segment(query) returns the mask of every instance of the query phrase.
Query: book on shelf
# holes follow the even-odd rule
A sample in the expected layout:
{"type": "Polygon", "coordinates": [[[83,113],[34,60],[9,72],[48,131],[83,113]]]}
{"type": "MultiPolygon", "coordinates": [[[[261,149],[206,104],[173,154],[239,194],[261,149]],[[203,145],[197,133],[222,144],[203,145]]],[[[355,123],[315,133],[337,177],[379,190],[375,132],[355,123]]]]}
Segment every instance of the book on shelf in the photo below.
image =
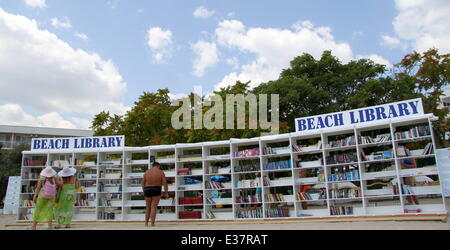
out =
{"type": "Polygon", "coordinates": [[[276,202],[285,201],[285,198],[283,194],[279,193],[275,194],[266,194],[265,197],[267,202],[276,202]]]}
{"type": "Polygon", "coordinates": [[[199,155],[182,155],[178,157],[179,159],[177,160],[182,161],[201,161],[202,159],[202,155],[198,154],[199,155]]]}
{"type": "Polygon", "coordinates": [[[275,170],[284,169],[288,169],[292,168],[291,160],[283,160],[285,161],[268,162],[264,164],[264,170],[275,170]]]}
{"type": "Polygon", "coordinates": [[[260,171],[260,166],[259,162],[257,163],[250,164],[244,165],[240,165],[234,166],[234,171],[237,172],[247,172],[256,171],[260,171]]]}
{"type": "Polygon", "coordinates": [[[179,214],[179,218],[182,219],[200,219],[202,218],[202,214],[201,211],[180,211],[179,214]]]}
{"type": "Polygon", "coordinates": [[[24,159],[24,162],[25,166],[44,166],[46,165],[46,161],[48,160],[44,159],[24,159]]]}
{"type": "Polygon", "coordinates": [[[207,212],[206,210],[206,215],[207,219],[215,219],[216,218],[213,212],[209,210],[207,212]]]}
{"type": "Polygon", "coordinates": [[[361,197],[361,190],[358,188],[340,188],[334,187],[336,188],[329,189],[329,196],[331,199],[348,198],[354,198],[361,197]]]}
{"type": "Polygon", "coordinates": [[[191,175],[192,173],[191,169],[189,168],[181,168],[177,170],[178,175],[191,175]]]}
{"type": "Polygon", "coordinates": [[[395,134],[395,139],[399,140],[404,139],[411,139],[419,137],[427,136],[431,135],[429,126],[427,125],[423,125],[425,126],[416,126],[408,130],[404,131],[396,131],[395,134]]]}
{"type": "Polygon", "coordinates": [[[261,179],[257,177],[258,178],[246,180],[242,180],[235,182],[235,188],[247,188],[260,187],[261,185],[261,179]]]}
{"type": "Polygon", "coordinates": [[[352,206],[330,206],[330,215],[353,215],[354,210],[352,206]]]}
{"type": "Polygon", "coordinates": [[[263,153],[264,155],[281,154],[290,153],[290,147],[288,146],[286,147],[279,147],[275,148],[271,147],[264,147],[263,149],[263,153]]]}
{"type": "Polygon", "coordinates": [[[318,150],[322,149],[322,142],[321,140],[317,140],[319,141],[315,144],[309,145],[298,145],[294,143],[293,145],[292,145],[295,152],[306,152],[311,151],[318,150]]]}
{"type": "Polygon", "coordinates": [[[289,208],[287,207],[272,207],[274,208],[270,208],[266,209],[266,216],[270,218],[279,217],[289,217],[289,208]]]}
{"type": "Polygon", "coordinates": [[[385,133],[387,134],[380,134],[373,138],[370,136],[360,136],[358,137],[360,145],[361,144],[365,144],[380,143],[387,142],[391,140],[391,134],[389,133],[385,133]]]}
{"type": "Polygon", "coordinates": [[[344,168],[336,168],[334,171],[334,173],[328,174],[328,181],[343,181],[348,180],[346,181],[358,180],[360,179],[359,170],[356,168],[350,166],[347,170],[344,166],[344,168]]]}
{"type": "Polygon", "coordinates": [[[358,160],[356,151],[351,153],[339,154],[328,156],[326,158],[326,162],[328,165],[335,164],[350,163],[359,161],[358,160]]]}
{"type": "Polygon", "coordinates": [[[263,176],[263,185],[266,186],[270,186],[271,184],[271,179],[267,176],[263,176]]]}
{"type": "Polygon", "coordinates": [[[117,215],[113,212],[106,212],[100,211],[98,214],[98,219],[101,220],[115,220],[116,216],[117,215]]]}
{"type": "Polygon", "coordinates": [[[337,140],[332,141],[328,143],[328,148],[330,148],[343,147],[356,145],[356,143],[355,136],[350,136],[348,137],[343,139],[337,140]]]}
{"type": "Polygon", "coordinates": [[[259,148],[254,148],[252,149],[247,149],[232,153],[235,158],[243,158],[248,157],[259,156],[260,154],[259,148]]]}
{"type": "Polygon", "coordinates": [[[241,208],[238,210],[237,210],[235,214],[236,218],[263,218],[263,208],[261,207],[252,207],[250,208],[241,208]]]}

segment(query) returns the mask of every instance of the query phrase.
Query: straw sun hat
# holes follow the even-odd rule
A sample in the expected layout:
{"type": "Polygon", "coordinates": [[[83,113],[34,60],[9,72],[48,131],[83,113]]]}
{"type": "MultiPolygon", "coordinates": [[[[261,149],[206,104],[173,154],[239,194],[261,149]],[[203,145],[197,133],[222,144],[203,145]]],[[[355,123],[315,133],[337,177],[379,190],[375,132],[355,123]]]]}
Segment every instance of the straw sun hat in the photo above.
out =
{"type": "Polygon", "coordinates": [[[51,168],[53,167],[48,166],[42,170],[40,174],[40,176],[46,177],[50,178],[56,175],[56,171],[51,168]]]}
{"type": "Polygon", "coordinates": [[[58,174],[59,177],[67,177],[75,175],[76,171],[76,169],[71,167],[67,167],[67,166],[63,168],[58,174]]]}

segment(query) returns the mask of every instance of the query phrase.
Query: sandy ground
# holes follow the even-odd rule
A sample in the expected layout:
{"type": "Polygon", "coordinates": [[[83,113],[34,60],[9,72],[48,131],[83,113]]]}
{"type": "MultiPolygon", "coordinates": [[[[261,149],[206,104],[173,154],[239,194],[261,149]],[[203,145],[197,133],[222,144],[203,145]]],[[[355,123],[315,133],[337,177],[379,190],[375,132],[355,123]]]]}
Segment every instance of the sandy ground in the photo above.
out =
{"type": "MultiPolygon", "coordinates": [[[[252,222],[184,222],[180,223],[170,222],[163,222],[157,223],[156,227],[152,227],[148,228],[144,227],[143,223],[103,223],[75,224],[72,229],[59,229],[62,230],[151,230],[241,230],[370,230],[381,230],[385,229],[398,230],[450,230],[450,222],[447,220],[446,222],[438,221],[367,221],[345,222],[328,222],[306,221],[294,221],[252,222]]],[[[0,230],[30,230],[30,224],[19,224],[15,223],[16,216],[12,215],[0,215],[0,230]]],[[[446,202],[449,209],[450,206],[450,197],[446,202]]],[[[47,225],[41,225],[38,229],[45,229],[47,225]]]]}

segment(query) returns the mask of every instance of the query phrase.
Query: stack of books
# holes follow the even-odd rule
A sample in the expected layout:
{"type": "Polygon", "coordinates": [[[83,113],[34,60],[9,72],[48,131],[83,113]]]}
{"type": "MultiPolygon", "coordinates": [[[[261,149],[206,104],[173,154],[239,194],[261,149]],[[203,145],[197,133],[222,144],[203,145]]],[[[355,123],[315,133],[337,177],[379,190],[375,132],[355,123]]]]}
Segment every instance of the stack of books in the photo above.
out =
{"type": "Polygon", "coordinates": [[[328,175],[328,181],[346,181],[359,180],[360,175],[359,174],[359,170],[357,169],[350,168],[347,170],[344,168],[343,168],[339,170],[335,170],[335,173],[329,174],[328,175]]]}
{"type": "Polygon", "coordinates": [[[189,168],[181,168],[177,170],[178,175],[191,175],[191,169],[189,168]]]}

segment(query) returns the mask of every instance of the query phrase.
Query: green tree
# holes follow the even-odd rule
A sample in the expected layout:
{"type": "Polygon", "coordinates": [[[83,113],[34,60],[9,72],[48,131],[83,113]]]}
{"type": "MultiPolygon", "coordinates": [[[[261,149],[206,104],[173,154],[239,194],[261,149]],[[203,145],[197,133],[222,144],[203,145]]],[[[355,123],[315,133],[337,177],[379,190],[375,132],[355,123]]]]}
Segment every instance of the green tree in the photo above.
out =
{"type": "Polygon", "coordinates": [[[395,70],[395,76],[398,82],[413,86],[416,94],[422,98],[424,107],[426,113],[432,113],[440,119],[434,123],[433,126],[436,137],[436,142],[437,146],[446,147],[450,146],[449,142],[445,140],[445,133],[450,131],[450,118],[448,118],[449,111],[448,107],[439,106],[441,96],[443,95],[443,88],[449,85],[450,79],[450,54],[439,54],[438,49],[432,48],[422,53],[414,52],[405,56],[400,63],[397,64],[395,70]]]}
{"type": "Polygon", "coordinates": [[[20,176],[21,174],[22,151],[29,150],[29,145],[19,145],[10,150],[0,149],[0,196],[2,200],[6,194],[9,176],[20,176]]]}
{"type": "Polygon", "coordinates": [[[406,83],[400,85],[393,79],[385,75],[385,65],[376,64],[369,59],[362,59],[343,64],[329,51],[324,51],[320,59],[316,60],[312,55],[306,53],[292,60],[289,68],[282,71],[278,80],[262,84],[254,89],[254,93],[276,93],[280,95],[280,121],[288,122],[292,131],[295,127],[295,118],[334,112],[381,104],[413,97],[413,86],[406,83]]]}

